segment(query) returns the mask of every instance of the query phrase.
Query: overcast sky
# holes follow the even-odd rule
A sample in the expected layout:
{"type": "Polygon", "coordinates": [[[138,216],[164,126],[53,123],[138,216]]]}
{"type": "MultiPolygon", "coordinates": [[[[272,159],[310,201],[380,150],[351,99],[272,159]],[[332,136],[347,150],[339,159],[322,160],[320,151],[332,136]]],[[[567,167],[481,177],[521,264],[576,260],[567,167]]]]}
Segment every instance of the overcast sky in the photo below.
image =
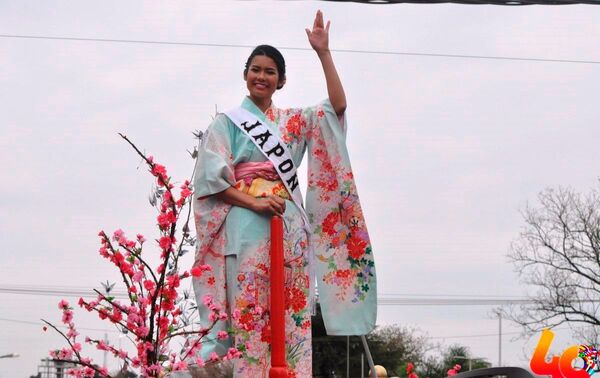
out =
{"type": "MultiPolygon", "coordinates": [[[[599,64],[479,59],[337,51],[333,55],[348,96],[349,148],[375,252],[380,294],[400,298],[418,297],[513,298],[527,295],[505,254],[523,225],[519,210],[543,189],[565,184],[583,192],[598,186],[599,139],[597,90],[600,86],[599,64]]],[[[131,235],[140,232],[152,238],[155,214],[146,202],[152,181],[131,148],[116,135],[121,131],[166,166],[175,179],[182,181],[190,175],[194,165],[186,151],[194,147],[192,131],[206,128],[215,110],[236,107],[246,93],[241,70],[251,48],[118,43],[0,38],[0,159],[3,169],[0,188],[0,287],[27,285],[37,288],[91,288],[106,280],[117,281],[116,271],[98,255],[98,231],[121,228],[131,235]]],[[[4,1],[0,1],[0,34],[184,42],[253,46],[264,42],[280,47],[309,48],[304,28],[311,25],[318,7],[332,21],[330,43],[332,49],[600,61],[600,7],[588,5],[504,7],[487,5],[369,5],[300,1],[4,1]]],[[[489,306],[380,306],[378,323],[415,326],[442,344],[460,343],[469,346],[475,356],[498,362],[498,322],[489,306]]],[[[62,346],[60,339],[35,324],[41,317],[59,322],[58,297],[0,294],[0,354],[21,353],[17,359],[0,359],[0,378],[29,377],[50,348],[62,346]]],[[[282,49],[287,63],[288,85],[273,98],[278,107],[313,105],[327,96],[324,78],[314,51],[282,49]]],[[[535,341],[513,340],[519,330],[505,322],[501,356],[505,365],[528,365],[535,341]]],[[[76,313],[80,326],[102,329],[107,325],[76,313]]],[[[565,332],[555,343],[557,353],[575,341],[565,332]]],[[[108,336],[118,344],[115,333],[108,336]]]]}

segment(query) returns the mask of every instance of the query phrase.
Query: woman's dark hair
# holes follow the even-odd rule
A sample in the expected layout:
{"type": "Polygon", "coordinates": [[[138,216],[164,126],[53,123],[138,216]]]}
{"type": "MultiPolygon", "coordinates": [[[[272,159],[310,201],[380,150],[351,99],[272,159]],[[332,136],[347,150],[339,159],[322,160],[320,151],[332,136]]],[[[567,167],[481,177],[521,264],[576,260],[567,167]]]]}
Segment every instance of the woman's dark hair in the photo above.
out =
{"type": "MultiPolygon", "coordinates": [[[[269,45],[260,45],[254,48],[254,49],[248,58],[245,65],[244,75],[246,75],[248,71],[249,66],[252,60],[256,56],[266,56],[272,59],[275,63],[277,67],[280,82],[286,78],[285,73],[285,61],[283,55],[276,48],[269,45]]],[[[282,89],[283,85],[278,84],[277,89],[282,89]]]]}

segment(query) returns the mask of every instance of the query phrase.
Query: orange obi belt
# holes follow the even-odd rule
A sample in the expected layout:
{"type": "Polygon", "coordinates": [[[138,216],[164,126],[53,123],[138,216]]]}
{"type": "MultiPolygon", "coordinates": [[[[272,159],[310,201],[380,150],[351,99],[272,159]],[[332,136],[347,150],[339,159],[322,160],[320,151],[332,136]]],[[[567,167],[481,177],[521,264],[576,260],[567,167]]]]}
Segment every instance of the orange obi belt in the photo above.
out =
{"type": "Polygon", "coordinates": [[[288,200],[292,200],[284,184],[277,173],[273,165],[269,160],[264,162],[252,162],[240,163],[235,166],[235,177],[236,183],[234,187],[239,190],[254,197],[264,197],[272,195],[278,196],[288,200]]]}

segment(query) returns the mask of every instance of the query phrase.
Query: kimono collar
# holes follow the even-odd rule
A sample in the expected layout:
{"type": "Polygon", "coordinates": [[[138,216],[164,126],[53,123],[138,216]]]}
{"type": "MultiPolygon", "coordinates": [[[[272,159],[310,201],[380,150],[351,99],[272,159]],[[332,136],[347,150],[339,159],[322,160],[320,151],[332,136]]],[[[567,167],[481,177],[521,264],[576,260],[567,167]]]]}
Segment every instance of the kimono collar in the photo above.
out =
{"type": "Polygon", "coordinates": [[[262,121],[267,121],[266,115],[265,114],[269,109],[274,108],[274,105],[272,101],[271,104],[265,113],[263,113],[261,109],[249,98],[251,97],[246,96],[243,101],[241,105],[241,107],[249,111],[257,117],[262,121]]]}

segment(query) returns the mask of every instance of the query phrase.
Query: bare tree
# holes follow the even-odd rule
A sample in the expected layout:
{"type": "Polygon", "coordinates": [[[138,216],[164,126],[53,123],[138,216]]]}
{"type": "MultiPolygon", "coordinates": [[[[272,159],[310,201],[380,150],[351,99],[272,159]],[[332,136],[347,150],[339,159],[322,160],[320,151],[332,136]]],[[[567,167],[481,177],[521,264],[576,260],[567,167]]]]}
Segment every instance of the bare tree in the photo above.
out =
{"type": "MultiPolygon", "coordinates": [[[[510,258],[513,260],[523,282],[532,287],[531,304],[521,306],[519,310],[508,314],[510,318],[523,326],[527,333],[537,332],[544,328],[550,328],[566,323],[572,326],[600,326],[600,193],[595,189],[586,195],[582,195],[569,188],[545,189],[538,197],[539,203],[536,207],[527,206],[522,212],[525,222],[524,229],[511,246],[510,258]]],[[[589,336],[595,332],[585,332],[589,336]]]]}

